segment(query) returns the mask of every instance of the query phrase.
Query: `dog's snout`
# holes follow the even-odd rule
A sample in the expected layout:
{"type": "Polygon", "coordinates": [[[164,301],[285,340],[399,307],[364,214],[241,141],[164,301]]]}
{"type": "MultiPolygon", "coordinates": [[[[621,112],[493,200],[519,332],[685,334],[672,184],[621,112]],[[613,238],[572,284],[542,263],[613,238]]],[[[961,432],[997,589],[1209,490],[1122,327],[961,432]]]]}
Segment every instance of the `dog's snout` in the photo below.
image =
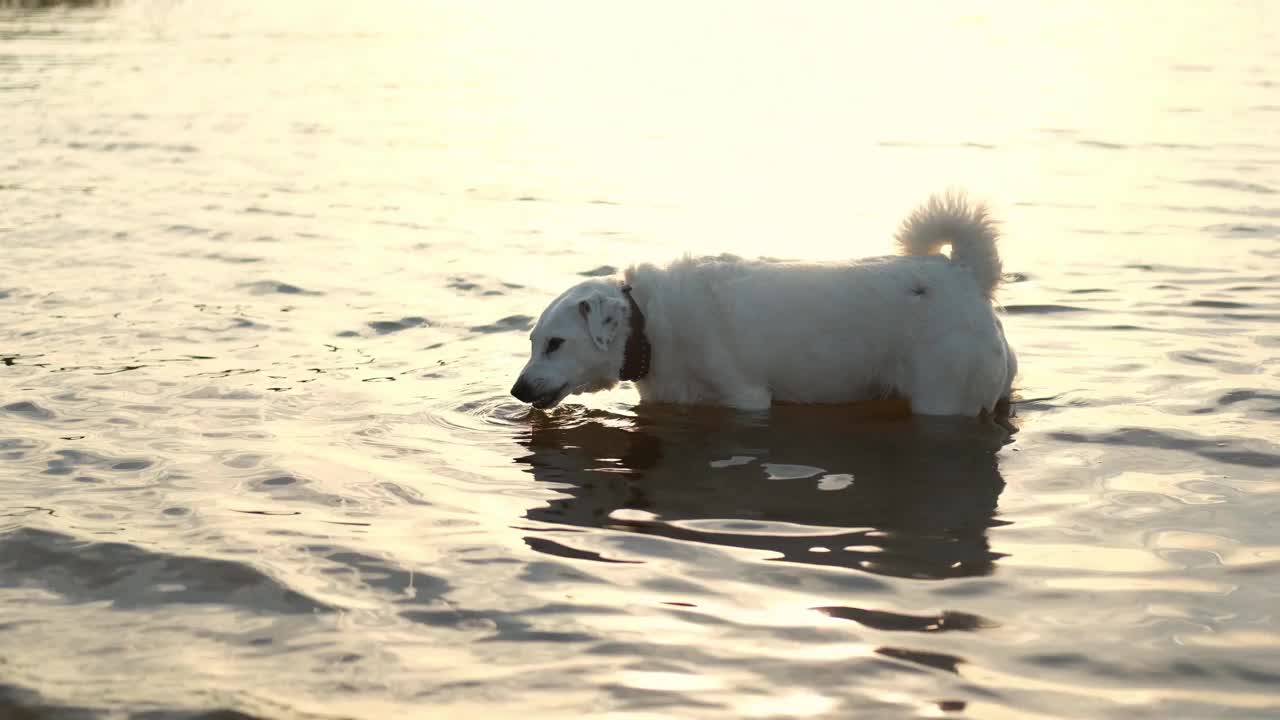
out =
{"type": "Polygon", "coordinates": [[[511,395],[522,402],[531,403],[535,397],[535,394],[532,385],[523,378],[519,378],[511,389],[511,395]]]}

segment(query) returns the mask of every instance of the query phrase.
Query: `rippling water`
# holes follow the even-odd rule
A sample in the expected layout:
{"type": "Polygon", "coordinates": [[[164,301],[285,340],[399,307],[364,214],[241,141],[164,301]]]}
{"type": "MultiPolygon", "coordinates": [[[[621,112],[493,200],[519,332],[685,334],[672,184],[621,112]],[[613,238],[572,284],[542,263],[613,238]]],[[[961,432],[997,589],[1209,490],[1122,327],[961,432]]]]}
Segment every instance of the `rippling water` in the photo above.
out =
{"type": "Polygon", "coordinates": [[[0,636],[0,717],[565,717],[1265,717],[1280,712],[1280,432],[1280,12],[1268,2],[1123,5],[905,4],[683,5],[154,2],[0,13],[0,636]],[[504,394],[528,347],[523,333],[550,295],[582,276],[687,251],[825,258],[888,252],[892,226],[923,195],[951,184],[970,188],[1006,218],[1005,326],[1021,357],[1017,429],[904,417],[892,407],[782,408],[765,418],[712,410],[642,410],[626,388],[540,415],[504,394]]]}

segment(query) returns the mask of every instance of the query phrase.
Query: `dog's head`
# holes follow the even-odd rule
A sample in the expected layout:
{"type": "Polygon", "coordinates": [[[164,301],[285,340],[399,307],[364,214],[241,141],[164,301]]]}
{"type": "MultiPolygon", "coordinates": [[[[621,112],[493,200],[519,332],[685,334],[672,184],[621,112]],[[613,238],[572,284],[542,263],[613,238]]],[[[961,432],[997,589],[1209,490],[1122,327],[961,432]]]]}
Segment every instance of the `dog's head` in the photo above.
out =
{"type": "Polygon", "coordinates": [[[591,280],[574,286],[553,301],[542,313],[531,334],[531,356],[511,390],[511,394],[521,401],[543,409],[554,407],[570,394],[607,389],[617,384],[624,353],[628,305],[619,286],[609,281],[591,280]]]}

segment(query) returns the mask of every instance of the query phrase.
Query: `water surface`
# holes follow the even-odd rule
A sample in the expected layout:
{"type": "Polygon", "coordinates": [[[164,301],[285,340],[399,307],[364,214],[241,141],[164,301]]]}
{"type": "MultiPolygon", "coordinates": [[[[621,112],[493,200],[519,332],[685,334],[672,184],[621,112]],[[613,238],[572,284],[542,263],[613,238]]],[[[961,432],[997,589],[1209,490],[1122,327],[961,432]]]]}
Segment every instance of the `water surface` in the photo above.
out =
{"type": "Polygon", "coordinates": [[[0,609],[0,715],[47,718],[292,717],[302,718],[473,717],[1268,717],[1280,712],[1280,481],[1280,39],[1274,5],[1251,2],[1120,8],[1099,1],[1050,10],[1013,5],[676,5],[156,2],[0,12],[0,609]],[[524,332],[551,295],[580,278],[689,251],[833,258],[888,252],[893,225],[928,192],[966,186],[1005,218],[1003,320],[1022,361],[1015,435],[993,424],[908,418],[881,408],[782,408],[767,416],[639,407],[629,387],[532,414],[505,394],[528,349],[524,332]]]}

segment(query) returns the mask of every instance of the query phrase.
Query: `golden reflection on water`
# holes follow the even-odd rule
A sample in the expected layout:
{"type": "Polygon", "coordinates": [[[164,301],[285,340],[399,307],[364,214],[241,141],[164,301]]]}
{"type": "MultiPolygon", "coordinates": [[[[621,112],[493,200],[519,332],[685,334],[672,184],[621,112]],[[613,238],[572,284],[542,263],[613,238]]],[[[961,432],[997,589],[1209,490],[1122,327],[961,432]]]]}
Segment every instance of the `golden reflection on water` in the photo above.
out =
{"type": "MultiPolygon", "coordinates": [[[[1255,503],[1273,497],[1275,352],[1274,131],[1275,8],[1265,3],[1140,5],[753,3],[552,3],[122,2],[83,28],[73,14],[35,15],[19,28],[22,63],[48,63],[11,116],[15,178],[4,182],[7,265],[0,297],[20,308],[2,349],[34,403],[63,413],[104,457],[156,454],[149,500],[28,482],[75,470],[73,436],[1,407],[26,456],[2,499],[79,544],[126,531],[125,541],[200,558],[235,557],[335,613],[282,622],[282,656],[241,648],[245,608],[172,611],[149,635],[147,702],[178,702],[199,668],[214,690],[250,688],[302,710],[387,718],[425,707],[468,715],[562,716],[565,708],[623,705],[616,688],[690,701],[711,696],[724,717],[824,717],[873,700],[928,716],[1036,717],[1041,695],[1125,709],[1171,699],[1245,710],[1275,707],[1264,656],[1278,641],[1266,626],[1280,554],[1255,503]],[[518,409],[504,394],[527,349],[521,324],[583,271],[694,252],[832,259],[889,252],[892,228],[929,191],[966,187],[1005,219],[1005,324],[1023,359],[1021,433],[913,422],[899,407],[777,408],[766,423],[715,410],[639,409],[625,387],[548,415],[518,409]],[[1167,658],[1187,651],[1202,675],[1184,676],[1167,658]],[[299,648],[325,642],[347,664],[299,648]],[[63,22],[86,36],[41,35],[63,22]],[[1258,673],[1210,674],[1235,662],[1258,673]]],[[[21,589],[12,608],[32,615],[30,686],[55,694],[82,677],[120,686],[108,644],[121,617],[100,594],[74,605],[52,591],[21,589]]]]}
{"type": "MultiPolygon", "coordinates": [[[[377,6],[296,0],[266,4],[126,3],[119,28],[145,42],[158,39],[263,54],[262,75],[252,83],[180,65],[137,93],[168,95],[174,105],[212,104],[230,94],[252,110],[222,142],[233,160],[246,130],[259,137],[257,167],[277,152],[267,135],[304,123],[315,124],[314,148],[292,146],[312,168],[312,182],[345,180],[352,204],[376,203],[413,186],[474,189],[433,199],[432,217],[467,215],[477,196],[528,197],[546,201],[601,202],[627,230],[608,253],[614,265],[670,252],[723,252],[834,259],[886,252],[893,225],[930,190],[961,186],[993,201],[1011,236],[1004,252],[1013,265],[1028,267],[1127,250],[1044,222],[1038,204],[1078,209],[1085,228],[1138,229],[1162,222],[1164,214],[1140,202],[1153,189],[1174,202],[1204,191],[1167,182],[1184,174],[1186,157],[1164,146],[1250,142],[1267,137],[1267,128],[1237,119],[1253,100],[1246,86],[1216,80],[1224,72],[1263,67],[1257,38],[1268,32],[1269,8],[1223,14],[1190,2],[1162,7],[1159,32],[1146,32],[1149,9],[1094,0],[1056,8],[990,1],[944,9],[922,1],[875,7],[842,2],[647,4],[642,8],[579,2],[540,4],[393,2],[377,6]],[[308,31],[329,30],[327,54],[295,58],[263,50],[258,38],[294,33],[298,15],[308,15],[308,31]],[[369,78],[359,97],[334,98],[325,89],[350,83],[350,76],[369,78]],[[270,101],[284,83],[302,88],[289,106],[270,101]],[[334,134],[365,136],[360,143],[325,142],[334,134]],[[1069,135],[1072,143],[1042,145],[1053,134],[1069,135]],[[1134,200],[1120,205],[1095,201],[1117,194],[1134,200]],[[375,48],[357,42],[369,32],[381,36],[375,48]],[[216,82],[186,83],[194,71],[216,82]],[[1213,74],[1194,59],[1213,58],[1213,74]]],[[[591,254],[593,240],[557,209],[531,203],[493,209],[511,219],[536,218],[547,244],[591,254]]],[[[1161,236],[1160,256],[1199,257],[1198,239],[1161,236]]]]}

